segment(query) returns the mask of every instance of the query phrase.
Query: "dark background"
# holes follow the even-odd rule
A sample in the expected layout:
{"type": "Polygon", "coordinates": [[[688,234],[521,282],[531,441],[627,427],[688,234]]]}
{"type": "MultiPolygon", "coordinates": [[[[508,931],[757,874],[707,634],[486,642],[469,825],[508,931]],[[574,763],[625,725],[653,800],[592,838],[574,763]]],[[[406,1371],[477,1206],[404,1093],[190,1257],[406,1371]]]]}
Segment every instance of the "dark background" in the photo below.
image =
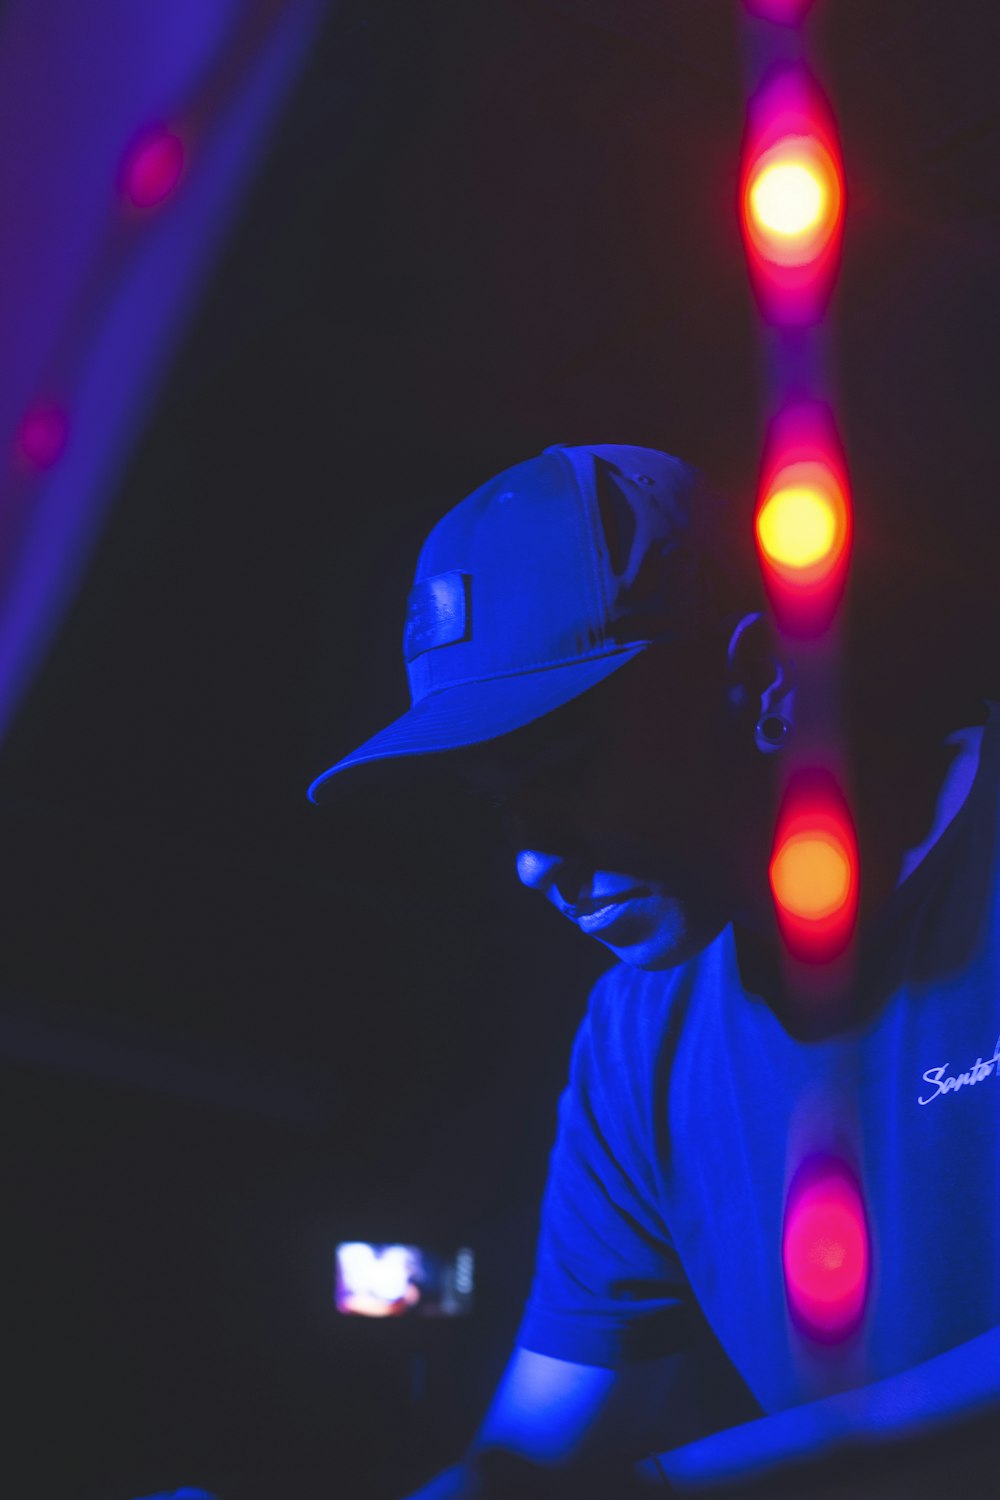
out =
{"type": "MultiPolygon", "coordinates": [[[[440,786],[414,797],[392,786],[325,817],[304,802],[307,781],[406,706],[399,643],[406,591],[421,536],[442,511],[492,473],[557,441],[660,445],[702,465],[750,512],[760,432],[756,337],[734,209],[743,102],[736,5],[724,0],[352,0],[335,8],[126,478],[94,566],[0,756],[0,1107],[3,1111],[5,1476],[21,1497],[120,1500],[182,1482],[209,1484],[229,1500],[397,1493],[458,1452],[505,1360],[530,1272],[534,1220],[569,1042],[604,955],[518,889],[491,815],[440,786]],[[332,1312],[332,1247],[348,1236],[475,1246],[480,1307],[465,1324],[380,1326],[332,1312]]],[[[995,638],[998,153],[995,4],[820,0],[816,52],[841,122],[850,205],[843,277],[835,307],[836,376],[858,521],[853,649],[911,662],[930,701],[952,674],[999,695],[995,638]]]]}

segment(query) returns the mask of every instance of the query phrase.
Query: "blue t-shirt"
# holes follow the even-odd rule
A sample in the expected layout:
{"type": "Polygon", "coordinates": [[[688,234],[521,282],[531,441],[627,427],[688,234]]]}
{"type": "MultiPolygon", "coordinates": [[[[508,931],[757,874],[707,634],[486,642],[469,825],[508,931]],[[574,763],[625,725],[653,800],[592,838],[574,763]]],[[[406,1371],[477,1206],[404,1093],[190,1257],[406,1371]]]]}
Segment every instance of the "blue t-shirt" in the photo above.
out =
{"type": "Polygon", "coordinates": [[[609,1367],[687,1348],[703,1318],[765,1412],[897,1373],[1000,1324],[1000,1206],[998,1170],[1000,1103],[1000,711],[991,704],[975,781],[957,817],[888,904],[859,980],[871,991],[867,1022],[828,1040],[796,1041],[753,987],[731,926],[689,964],[654,974],[619,965],[597,983],[575,1044],[544,1201],[535,1279],[518,1340],[521,1346],[567,1360],[609,1367]],[[839,1348],[821,1348],[797,1329],[789,1313],[780,1254],[787,1190],[798,1162],[822,1152],[849,1158],[862,1188],[870,1238],[871,1280],[861,1328],[839,1348]]]}

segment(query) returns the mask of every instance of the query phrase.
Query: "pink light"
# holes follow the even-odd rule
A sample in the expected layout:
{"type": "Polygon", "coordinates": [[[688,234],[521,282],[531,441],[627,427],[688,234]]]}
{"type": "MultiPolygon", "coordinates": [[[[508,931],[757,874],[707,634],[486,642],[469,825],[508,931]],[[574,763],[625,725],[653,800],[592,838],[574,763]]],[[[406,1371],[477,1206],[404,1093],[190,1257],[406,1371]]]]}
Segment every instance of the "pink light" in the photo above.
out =
{"type": "Polygon", "coordinates": [[[16,434],[16,451],[23,463],[36,470],[47,470],[53,467],[61,457],[66,447],[69,430],[68,416],[62,408],[54,405],[40,405],[30,409],[22,419],[16,434]]]}
{"type": "Polygon", "coordinates": [[[183,173],[185,162],[185,146],[179,135],[162,126],[154,126],[146,130],[133,141],[123,157],[120,175],[121,193],[137,208],[150,208],[162,203],[176,190],[183,173]]]}
{"type": "Polygon", "coordinates": [[[806,326],[821,319],[837,275],[843,231],[845,193],[842,160],[833,115],[817,84],[800,64],[772,73],[750,101],[741,164],[739,211],[753,289],[764,318],[775,326],[806,326]]]}
{"type": "Polygon", "coordinates": [[[798,1172],[787,1197],[782,1253],[786,1293],[792,1316],[802,1330],[814,1338],[827,1342],[840,1341],[856,1330],[863,1314],[868,1292],[870,1265],[869,1235],[862,1196],[856,1180],[844,1163],[829,1157],[810,1161],[798,1172]]]}

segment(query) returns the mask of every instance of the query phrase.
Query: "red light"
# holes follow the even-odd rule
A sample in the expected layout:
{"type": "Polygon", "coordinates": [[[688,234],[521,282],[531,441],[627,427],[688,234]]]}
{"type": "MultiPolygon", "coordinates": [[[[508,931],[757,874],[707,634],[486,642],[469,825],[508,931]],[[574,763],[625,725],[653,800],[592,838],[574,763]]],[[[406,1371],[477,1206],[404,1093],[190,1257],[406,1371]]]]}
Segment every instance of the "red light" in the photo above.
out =
{"type": "Polygon", "coordinates": [[[137,208],[148,208],[158,205],[170,196],[179,184],[185,164],[185,147],[179,135],[161,126],[155,126],[142,133],[131,145],[125,155],[121,171],[121,186],[124,196],[137,208]]]}
{"type": "Polygon", "coordinates": [[[856,1181],[844,1164],[829,1158],[809,1162],[796,1176],[787,1200],[782,1249],[786,1293],[793,1318],[810,1336],[830,1342],[846,1337],[856,1329],[863,1314],[868,1290],[870,1261],[868,1229],[862,1196],[856,1181]]]}
{"type": "Polygon", "coordinates": [[[767,437],[754,519],[755,540],[770,602],[782,629],[793,636],[818,635],[832,620],[845,586],[853,527],[847,475],[840,445],[828,409],[816,403],[788,407],[773,421],[767,437]]]}
{"type": "Polygon", "coordinates": [[[772,323],[789,326],[814,322],[821,316],[836,273],[844,216],[844,186],[839,147],[829,108],[813,81],[801,67],[791,67],[771,77],[751,102],[743,149],[740,192],[740,214],[751,277],[763,315],[772,323]]]}
{"type": "Polygon", "coordinates": [[[828,964],[843,953],[853,937],[859,901],[859,863],[856,836],[846,802],[830,775],[820,770],[799,771],[789,783],[777,824],[769,869],[769,877],[779,928],[788,951],[795,959],[812,964],[828,964]]]}
{"type": "Polygon", "coordinates": [[[67,444],[69,427],[67,415],[63,409],[54,405],[39,405],[28,411],[23,418],[17,431],[16,444],[17,453],[24,463],[36,470],[46,470],[52,468],[62,456],[67,444]]]}

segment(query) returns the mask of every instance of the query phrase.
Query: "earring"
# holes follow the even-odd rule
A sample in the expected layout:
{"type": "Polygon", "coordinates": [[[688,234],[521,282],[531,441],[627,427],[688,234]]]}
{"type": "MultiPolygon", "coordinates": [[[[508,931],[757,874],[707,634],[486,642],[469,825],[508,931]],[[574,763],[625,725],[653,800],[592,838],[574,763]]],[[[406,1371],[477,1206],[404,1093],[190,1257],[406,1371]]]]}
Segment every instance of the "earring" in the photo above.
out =
{"type": "Polygon", "coordinates": [[[771,753],[783,748],[791,729],[791,724],[786,718],[779,714],[769,712],[761,714],[755,726],[755,741],[759,750],[764,753],[771,753]]]}

